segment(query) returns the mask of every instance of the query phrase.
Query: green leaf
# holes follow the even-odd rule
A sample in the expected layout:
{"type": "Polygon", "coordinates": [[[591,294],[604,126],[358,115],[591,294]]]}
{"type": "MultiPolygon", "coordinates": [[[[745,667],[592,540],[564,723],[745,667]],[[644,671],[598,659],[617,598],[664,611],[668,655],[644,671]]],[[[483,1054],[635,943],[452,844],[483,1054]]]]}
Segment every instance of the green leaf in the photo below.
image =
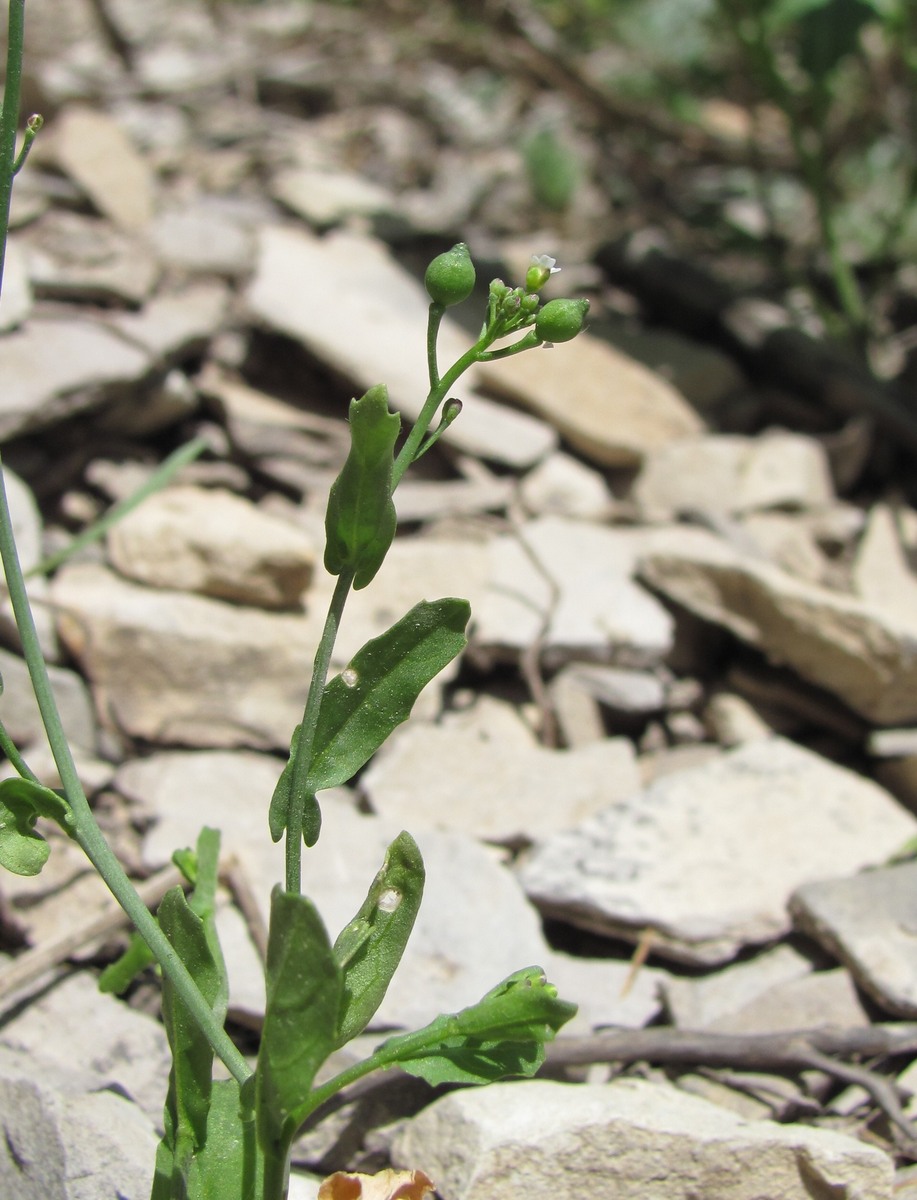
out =
{"type": "MultiPolygon", "coordinates": [[[[202,920],[215,963],[221,970],[224,985],[218,1006],[220,1019],[225,1016],[228,987],[214,921],[215,913],[215,897],[218,878],[220,835],[218,831],[204,827],[199,836],[196,850],[184,849],[173,852],[172,860],[193,887],[187,898],[188,905],[202,920]]],[[[98,981],[98,988],[102,993],[122,994],[133,980],[155,959],[142,937],[134,932],[123,954],[102,972],[98,981]]]]}
{"type": "Polygon", "coordinates": [[[70,804],[55,792],[29,779],[15,777],[0,781],[0,865],[20,876],[33,876],[39,873],[49,857],[50,849],[46,841],[33,827],[40,815],[53,820],[69,834],[72,828],[70,804]]]}
{"type": "Polygon", "coordinates": [[[364,903],[355,917],[343,930],[334,944],[334,953],[343,973],[343,994],[336,1045],[344,1045],[363,1030],[379,1006],[400,961],[415,921],[422,897],[425,873],[421,854],[413,838],[403,831],[389,846],[382,866],[371,885],[364,903]]]}
{"type": "Polygon", "coordinates": [[[449,598],[431,602],[422,601],[386,632],[364,645],[343,672],[329,681],[322,700],[307,784],[312,793],[347,782],[368,760],[398,724],[406,720],[420,692],[466,645],[465,629],[471,613],[467,601],[449,598]]]}
{"type": "Polygon", "coordinates": [[[121,955],[104,969],[99,977],[97,986],[100,992],[110,994],[121,995],[141,972],[156,960],[141,936],[137,933],[132,933],[127,947],[121,955]]]}
{"type": "Polygon", "coordinates": [[[276,888],[272,896],[266,972],[266,1009],[256,1075],[256,1107],[259,1139],[263,1152],[275,1159],[284,1154],[296,1130],[290,1114],[304,1103],[312,1087],[316,1071],[335,1046],[342,992],[342,974],[318,911],[306,897],[276,888]]]}
{"type": "MultiPolygon", "coordinates": [[[[301,728],[301,724],[297,724],[292,737],[289,758],[282,771],[274,790],[270,804],[268,820],[272,839],[275,843],[282,838],[288,823],[295,760],[301,728]]],[[[317,842],[321,827],[321,811],[313,791],[306,794],[302,827],[304,844],[310,848],[317,842]]]]}
{"type": "MultiPolygon", "coordinates": [[[[173,1172],[185,1180],[193,1157],[204,1146],[212,1086],[213,1049],[194,1017],[177,994],[166,975],[163,980],[162,1005],[163,1019],[172,1054],[172,1061],[164,1122],[169,1146],[173,1156],[173,1172]]],[[[221,966],[214,959],[203,921],[191,910],[180,887],[175,887],[166,893],[157,912],[160,926],[188,969],[202,994],[211,1006],[218,1006],[225,994],[225,981],[221,966]]]]}
{"type": "Polygon", "coordinates": [[[400,428],[400,417],[389,412],[387,388],[377,384],[360,398],[352,400],[350,405],[351,449],[340,474],[331,487],[326,516],[326,545],[324,563],[330,574],[338,575],[347,570],[354,572],[354,589],[362,589],[372,580],[383,560],[394,537],[397,521],[392,495],[392,474],[394,462],[394,447],[400,428]]]}
{"type": "Polygon", "coordinates": [[[254,1200],[261,1195],[260,1184],[263,1171],[260,1154],[254,1134],[254,1122],[243,1120],[238,1082],[231,1078],[214,1082],[208,1111],[206,1137],[203,1147],[190,1159],[184,1178],[176,1180],[174,1172],[174,1157],[165,1138],[160,1143],[157,1153],[155,1176],[151,1200],[172,1200],[177,1195],[183,1200],[254,1200]]]}
{"type": "Polygon", "coordinates": [[[476,1004],[456,1014],[439,1017],[421,1031],[388,1039],[377,1051],[381,1065],[397,1063],[406,1071],[435,1085],[452,1082],[482,1084],[513,1074],[531,1077],[544,1060],[544,1045],[554,1037],[558,1029],[576,1013],[576,1006],[557,998],[557,989],[547,982],[541,968],[531,967],[516,972],[488,993],[476,1004]]]}

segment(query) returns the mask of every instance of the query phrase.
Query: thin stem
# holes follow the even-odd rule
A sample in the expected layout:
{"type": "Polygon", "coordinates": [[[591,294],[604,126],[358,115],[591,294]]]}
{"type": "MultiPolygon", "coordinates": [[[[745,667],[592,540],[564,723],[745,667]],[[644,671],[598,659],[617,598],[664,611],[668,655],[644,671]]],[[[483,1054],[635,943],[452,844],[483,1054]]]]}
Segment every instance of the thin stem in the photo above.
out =
{"type": "Polygon", "coordinates": [[[16,170],[16,143],[19,118],[24,38],[24,0],[9,0],[8,11],[8,45],[5,82],[2,109],[0,113],[0,285],[2,285],[13,181],[16,170]]]}
{"type": "Polygon", "coordinates": [[[295,755],[286,833],[285,854],[285,884],[287,892],[301,893],[302,830],[308,793],[307,783],[319,713],[335,642],[343,611],[353,580],[353,572],[344,572],[338,576],[315,657],[309,689],[295,755]]]}
{"type": "Polygon", "coordinates": [[[20,777],[27,779],[35,783],[41,783],[36,775],[28,766],[2,722],[0,722],[0,749],[20,777]]]}
{"type": "Polygon", "coordinates": [[[493,339],[486,334],[465,353],[461,356],[431,390],[417,419],[394,463],[392,486],[394,491],[407,469],[414,460],[439,406],[446,397],[453,384],[467,369],[479,360],[481,355],[493,339]]]}
{"type": "Polygon", "coordinates": [[[427,329],[427,355],[429,386],[431,390],[439,383],[437,344],[439,330],[445,311],[445,306],[432,302],[429,309],[427,329]]]}
{"type": "Polygon", "coordinates": [[[48,740],[73,818],[72,834],[144,939],[181,998],[193,1014],[214,1050],[241,1085],[252,1075],[251,1069],[217,1020],[184,964],[137,893],[97,825],[79,778],[58,711],[29,603],[14,537],[10,512],[0,462],[0,554],[24,655],[48,740]]]}

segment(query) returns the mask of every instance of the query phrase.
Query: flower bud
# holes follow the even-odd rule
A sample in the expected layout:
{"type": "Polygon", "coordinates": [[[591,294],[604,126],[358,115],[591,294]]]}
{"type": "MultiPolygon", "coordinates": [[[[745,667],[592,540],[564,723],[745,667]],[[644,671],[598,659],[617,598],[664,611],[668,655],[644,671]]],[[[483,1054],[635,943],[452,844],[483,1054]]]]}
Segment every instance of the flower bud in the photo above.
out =
{"type": "Polygon", "coordinates": [[[458,243],[448,251],[434,258],[427,268],[424,281],[427,292],[435,303],[448,307],[461,303],[469,297],[475,285],[475,270],[466,243],[458,243]]]}
{"type": "Polygon", "coordinates": [[[548,302],[535,317],[535,332],[544,342],[557,343],[569,341],[583,330],[590,302],[583,299],[556,299],[548,302]]]}
{"type": "Polygon", "coordinates": [[[555,266],[556,260],[552,257],[547,255],[533,256],[525,278],[525,287],[530,292],[538,292],[548,280],[552,274],[558,273],[561,268],[555,266]]]}

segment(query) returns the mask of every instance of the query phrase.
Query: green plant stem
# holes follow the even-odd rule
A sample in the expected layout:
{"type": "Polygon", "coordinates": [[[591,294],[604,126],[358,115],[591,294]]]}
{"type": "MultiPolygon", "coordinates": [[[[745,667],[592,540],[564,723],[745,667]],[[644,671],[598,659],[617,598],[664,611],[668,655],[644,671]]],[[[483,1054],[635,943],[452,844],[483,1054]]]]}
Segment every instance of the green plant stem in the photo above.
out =
{"type": "Polygon", "coordinates": [[[24,36],[24,0],[8,0],[8,44],[2,110],[0,114],[0,286],[2,282],[8,231],[13,181],[16,170],[16,143],[19,118],[24,36]]]}
{"type": "Polygon", "coordinates": [[[306,801],[308,794],[307,782],[320,709],[336,638],[345,604],[352,585],[353,572],[342,572],[337,579],[313,665],[313,671],[298,739],[291,786],[285,848],[285,891],[299,894],[301,890],[302,833],[306,801]]]}
{"type": "Polygon", "coordinates": [[[439,330],[445,311],[445,306],[432,301],[428,313],[427,336],[427,356],[429,383],[430,390],[434,388],[439,381],[438,367],[437,344],[439,330]]]}
{"type": "Polygon", "coordinates": [[[35,783],[41,783],[36,775],[28,766],[2,722],[0,722],[0,749],[13,767],[20,776],[35,783]]]}
{"type": "Polygon", "coordinates": [[[493,338],[486,334],[460,357],[446,373],[431,389],[418,417],[394,462],[392,488],[395,489],[409,466],[414,460],[437,410],[458,378],[471,366],[476,363],[493,338]]]}
{"type": "Polygon", "coordinates": [[[97,824],[80,781],[55,701],[31,610],[15,543],[10,512],[0,462],[0,553],[25,659],[44,726],[73,820],[72,834],[139,932],[231,1074],[242,1084],[252,1075],[252,1070],[215,1017],[184,964],[137,893],[97,824]]]}

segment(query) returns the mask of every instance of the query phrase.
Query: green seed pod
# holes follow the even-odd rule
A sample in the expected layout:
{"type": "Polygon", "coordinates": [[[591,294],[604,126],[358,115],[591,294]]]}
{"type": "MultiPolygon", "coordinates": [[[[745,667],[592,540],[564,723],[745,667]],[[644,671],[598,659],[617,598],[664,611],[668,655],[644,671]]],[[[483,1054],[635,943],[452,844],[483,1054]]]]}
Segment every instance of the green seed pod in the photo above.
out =
{"type": "Polygon", "coordinates": [[[448,307],[461,303],[469,297],[475,285],[475,270],[466,243],[458,243],[449,250],[433,259],[427,269],[424,282],[428,294],[435,303],[448,307]]]}
{"type": "Polygon", "coordinates": [[[537,315],[535,322],[535,332],[544,342],[559,343],[571,340],[583,330],[590,302],[582,299],[556,299],[548,302],[537,315]]]}

